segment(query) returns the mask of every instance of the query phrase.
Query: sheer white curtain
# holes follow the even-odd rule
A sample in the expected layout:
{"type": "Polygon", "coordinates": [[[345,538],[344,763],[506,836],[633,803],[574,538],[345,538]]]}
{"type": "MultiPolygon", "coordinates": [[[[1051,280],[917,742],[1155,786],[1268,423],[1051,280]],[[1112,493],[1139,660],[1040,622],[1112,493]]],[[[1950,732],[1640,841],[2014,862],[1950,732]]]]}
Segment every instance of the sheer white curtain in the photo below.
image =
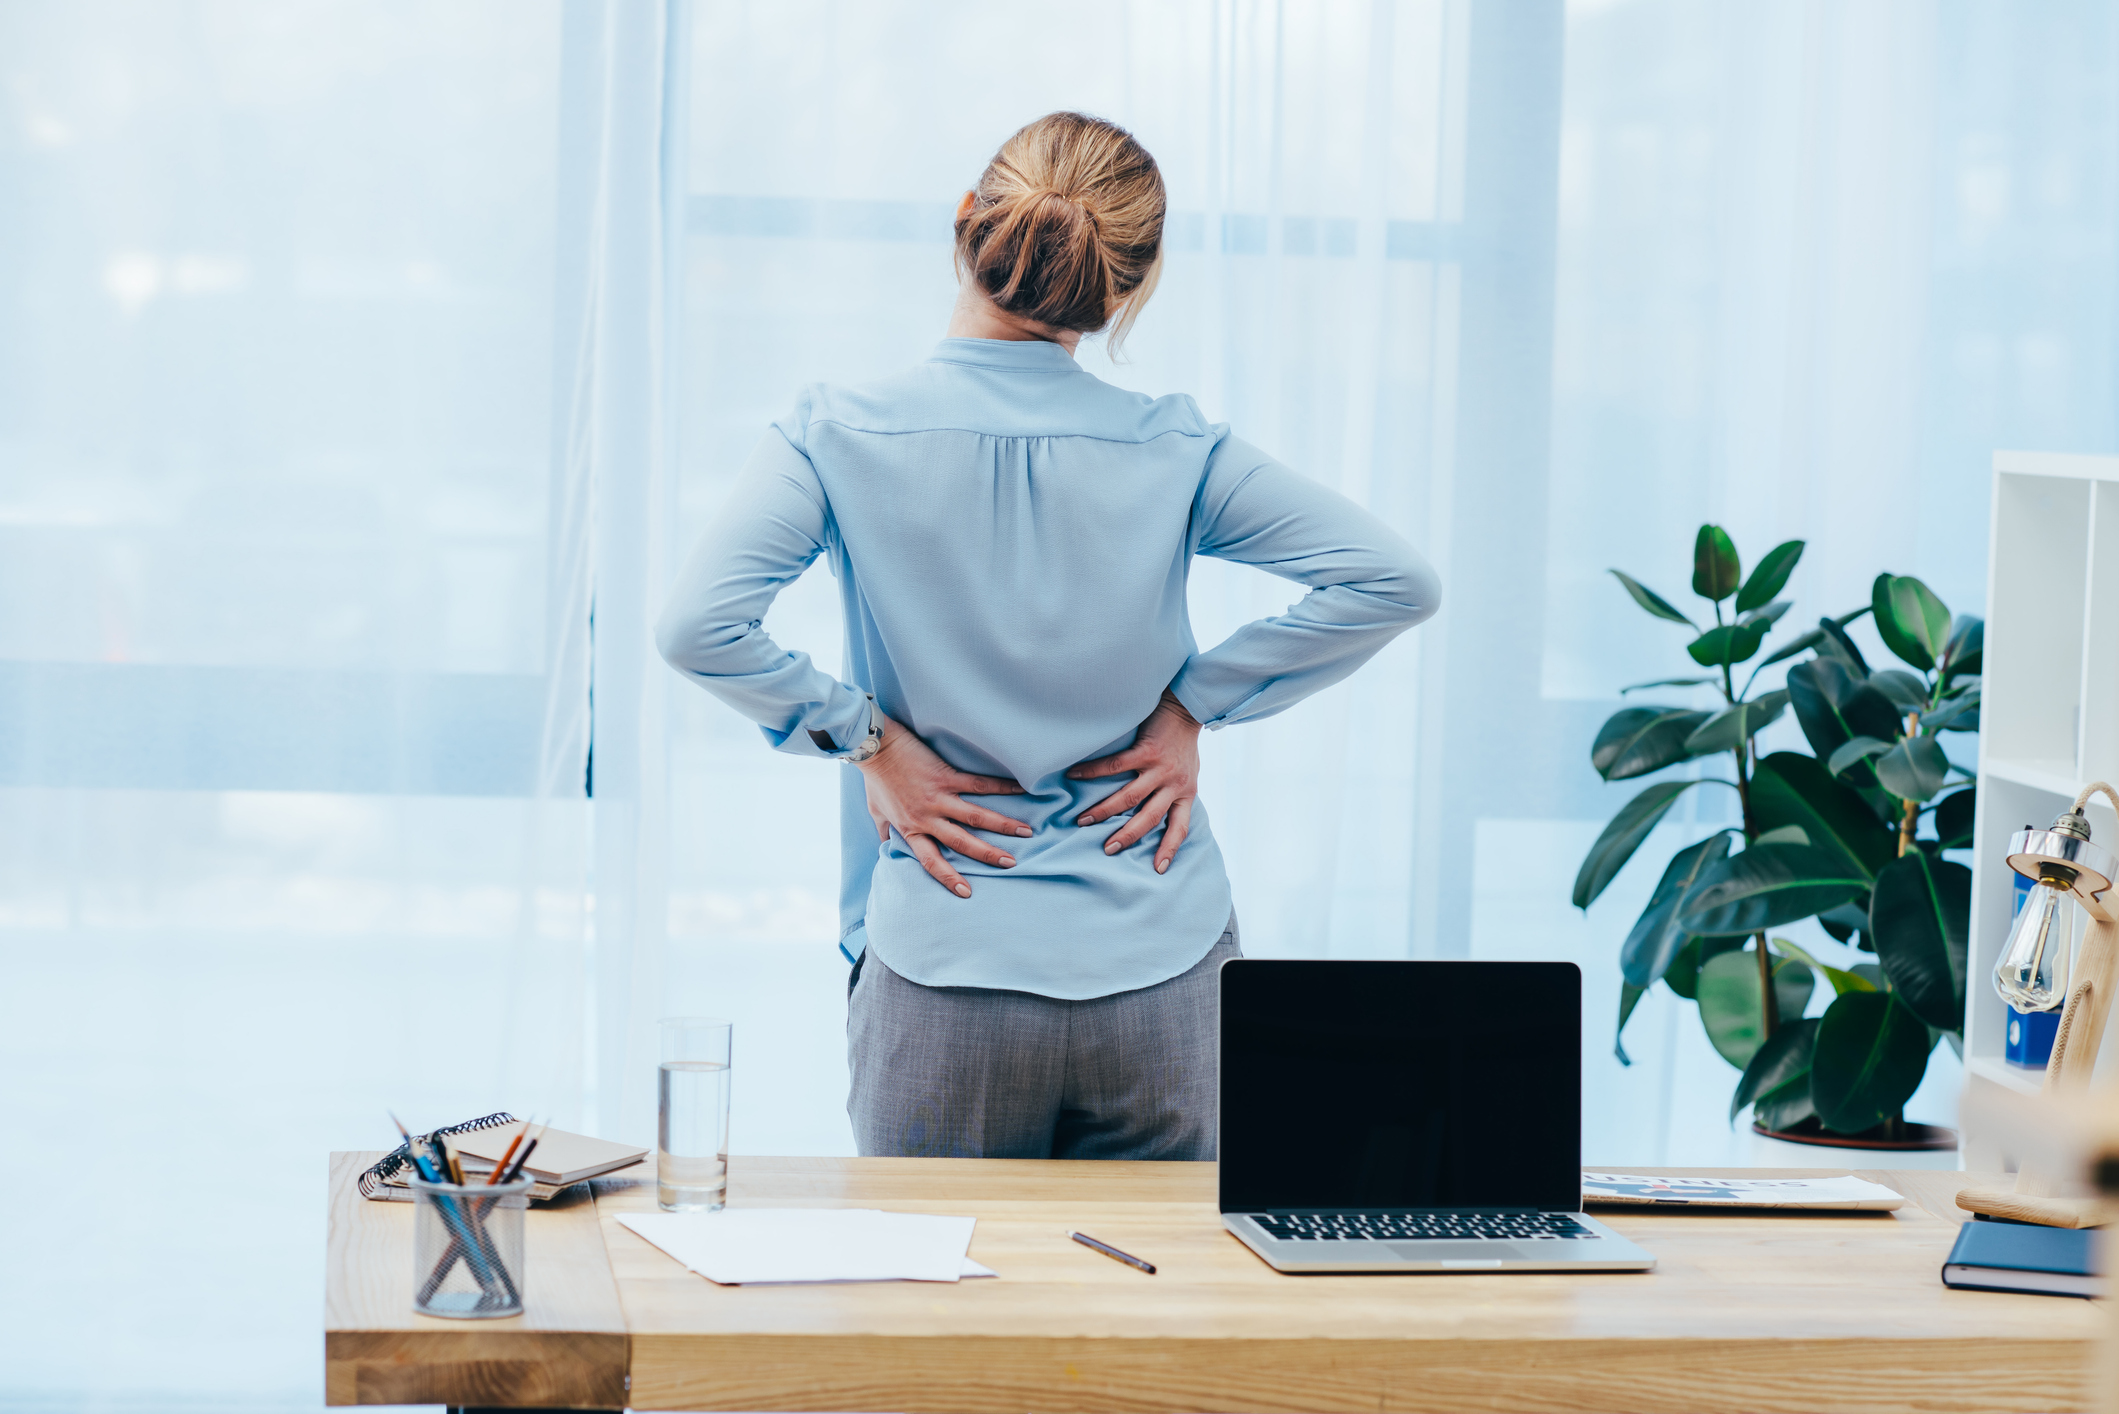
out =
{"type": "Polygon", "coordinates": [[[318,1408],[325,1151],[391,1144],[386,1105],[422,1128],[505,1108],[637,1132],[620,1101],[631,1046],[654,1013],[660,726],[645,659],[665,414],[664,113],[682,111],[660,74],[683,15],[659,3],[157,3],[0,7],[0,889],[0,1054],[10,1074],[0,1265],[0,1404],[22,1409],[318,1408]],[[589,801],[592,733],[604,787],[589,801]]]}
{"type": "MultiPolygon", "coordinates": [[[[1608,960],[1670,850],[1723,820],[1669,823],[1585,920],[1565,906],[1569,871],[1628,790],[1595,781],[1583,748],[1619,686],[1681,671],[1680,643],[1632,606],[1604,571],[1615,565],[1681,595],[1693,529],[1716,520],[1754,557],[1784,538],[1807,540],[1790,623],[1860,607],[1878,571],[1919,574],[1958,611],[1983,612],[1990,458],[1999,446],[2110,453],[2119,443],[2116,165],[2119,161],[2119,22],[2102,3],[1683,4],[1675,0],[1579,1],[1568,8],[1559,172],[1550,467],[1535,534],[1544,582],[1520,625],[1553,721],[1569,723],[1543,797],[1481,823],[1473,936],[1492,938],[1495,924],[1569,945],[1590,977],[1592,1050],[1608,1044],[1616,986],[1608,960]],[[1496,861],[1508,848],[1551,859],[1552,871],[1527,886],[1496,861]]],[[[1593,1155],[1663,1154],[1672,1162],[1741,1160],[1747,1143],[1720,1122],[1733,1072],[1709,1051],[1692,1008],[1657,992],[1628,1025],[1631,1072],[1597,1055],[1589,1101],[1593,1155]]],[[[1950,1123],[1961,1078],[1953,1053],[1939,1048],[1909,1115],[1950,1123]]],[[[1520,730],[1505,709],[1475,731],[1499,745],[1520,730]]],[[[1803,749],[1788,721],[1768,730],[1769,749],[1803,749]]],[[[1844,952],[1808,924],[1798,941],[1828,957],[1844,952]]],[[[1854,632],[1874,658],[1887,658],[1864,622],[1854,632]]]]}

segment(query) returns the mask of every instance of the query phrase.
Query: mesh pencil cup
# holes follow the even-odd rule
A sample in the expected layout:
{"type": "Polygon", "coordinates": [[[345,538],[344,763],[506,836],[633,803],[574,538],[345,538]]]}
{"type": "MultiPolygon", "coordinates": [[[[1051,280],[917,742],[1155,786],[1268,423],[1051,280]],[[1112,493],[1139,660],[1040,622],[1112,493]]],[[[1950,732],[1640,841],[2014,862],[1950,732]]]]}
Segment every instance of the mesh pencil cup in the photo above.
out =
{"type": "Polygon", "coordinates": [[[525,1217],[532,1180],[525,1178],[501,1186],[433,1184],[414,1177],[409,1183],[414,1196],[414,1310],[425,1315],[456,1318],[496,1318],[521,1314],[525,1217]]]}

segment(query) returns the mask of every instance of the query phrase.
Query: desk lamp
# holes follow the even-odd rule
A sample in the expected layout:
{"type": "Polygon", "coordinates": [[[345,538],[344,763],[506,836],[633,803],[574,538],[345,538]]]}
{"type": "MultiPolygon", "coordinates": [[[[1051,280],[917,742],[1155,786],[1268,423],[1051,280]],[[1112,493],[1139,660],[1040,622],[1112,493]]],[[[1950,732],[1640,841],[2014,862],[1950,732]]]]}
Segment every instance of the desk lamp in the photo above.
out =
{"type": "MultiPolygon", "coordinates": [[[[2035,883],[2014,924],[1993,976],[1997,992],[2020,1011],[2062,1011],[2041,1094],[2059,1100],[2088,1089],[2119,976],[2119,899],[2112,894],[2119,866],[2112,853],[2094,844],[2084,809],[2091,795],[2102,792],[2119,809],[2119,796],[2108,783],[2090,784],[2048,830],[2022,830],[2011,837],[2007,865],[2035,883]],[[2087,916],[2073,959],[2070,944],[2079,912],[2087,916]]],[[[2063,1196],[2064,1179],[2043,1161],[2025,1160],[2013,1191],[1969,1188],[1958,1195],[1957,1204],[1965,1210],[2018,1221],[2061,1227],[2096,1226],[2101,1222],[2095,1200],[2063,1196]]]]}

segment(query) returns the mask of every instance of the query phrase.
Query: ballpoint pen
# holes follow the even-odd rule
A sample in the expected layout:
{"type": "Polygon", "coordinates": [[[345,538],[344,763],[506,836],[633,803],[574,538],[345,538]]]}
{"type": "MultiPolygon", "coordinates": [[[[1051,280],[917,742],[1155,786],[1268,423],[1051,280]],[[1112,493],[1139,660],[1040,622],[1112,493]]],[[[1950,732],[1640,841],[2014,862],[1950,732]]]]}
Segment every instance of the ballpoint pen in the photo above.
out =
{"type": "Polygon", "coordinates": [[[1070,1239],[1150,1275],[1157,1273],[1155,1265],[1079,1232],[1069,1232],[1070,1239]]]}

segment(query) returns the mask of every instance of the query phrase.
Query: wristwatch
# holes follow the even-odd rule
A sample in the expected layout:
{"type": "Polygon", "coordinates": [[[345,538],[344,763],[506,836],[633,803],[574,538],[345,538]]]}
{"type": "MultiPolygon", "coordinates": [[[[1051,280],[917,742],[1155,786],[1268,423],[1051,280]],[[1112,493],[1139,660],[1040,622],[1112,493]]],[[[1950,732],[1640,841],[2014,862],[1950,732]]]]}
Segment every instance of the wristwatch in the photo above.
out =
{"type": "Polygon", "coordinates": [[[873,694],[867,694],[870,713],[868,734],[841,759],[858,765],[871,759],[881,750],[883,735],[880,715],[876,708],[873,694]]]}

